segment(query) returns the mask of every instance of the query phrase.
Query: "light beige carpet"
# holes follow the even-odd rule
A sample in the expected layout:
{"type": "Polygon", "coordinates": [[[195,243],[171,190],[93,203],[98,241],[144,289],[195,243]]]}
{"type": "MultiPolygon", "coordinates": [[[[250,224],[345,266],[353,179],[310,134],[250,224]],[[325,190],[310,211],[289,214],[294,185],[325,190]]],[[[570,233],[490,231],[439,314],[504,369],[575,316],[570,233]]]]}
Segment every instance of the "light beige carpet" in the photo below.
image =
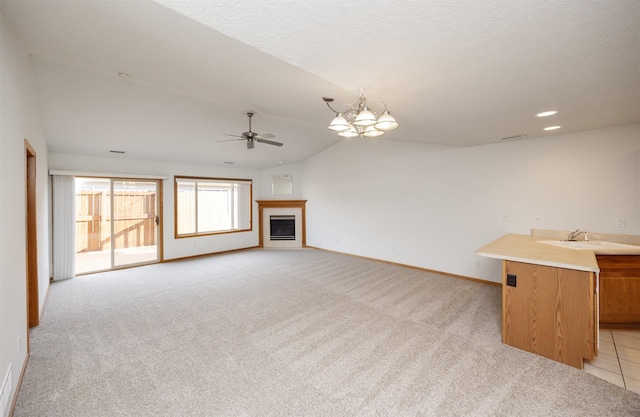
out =
{"type": "Polygon", "coordinates": [[[309,249],[295,250],[251,250],[87,276],[52,284],[40,326],[31,332],[31,353],[14,416],[426,416],[640,416],[640,396],[574,368],[503,345],[500,341],[500,288],[368,260],[309,249]]]}

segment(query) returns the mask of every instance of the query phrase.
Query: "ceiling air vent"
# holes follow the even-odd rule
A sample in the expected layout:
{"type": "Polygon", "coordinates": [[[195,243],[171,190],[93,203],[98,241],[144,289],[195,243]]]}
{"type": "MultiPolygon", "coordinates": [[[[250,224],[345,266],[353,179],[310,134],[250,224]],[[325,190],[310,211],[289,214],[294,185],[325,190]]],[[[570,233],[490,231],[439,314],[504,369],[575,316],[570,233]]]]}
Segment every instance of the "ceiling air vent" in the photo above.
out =
{"type": "Polygon", "coordinates": [[[526,137],[526,134],[519,134],[521,135],[517,135],[506,137],[501,138],[501,140],[507,140],[521,138],[526,137]]]}

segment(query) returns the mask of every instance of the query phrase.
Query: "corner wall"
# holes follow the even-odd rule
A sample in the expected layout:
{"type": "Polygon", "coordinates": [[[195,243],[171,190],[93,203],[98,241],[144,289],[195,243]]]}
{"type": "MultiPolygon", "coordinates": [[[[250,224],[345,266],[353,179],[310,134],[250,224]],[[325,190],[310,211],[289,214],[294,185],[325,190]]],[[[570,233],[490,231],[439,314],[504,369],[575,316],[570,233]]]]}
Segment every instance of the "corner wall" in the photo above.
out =
{"type": "Polygon", "coordinates": [[[529,234],[531,229],[585,230],[595,232],[640,235],[640,125],[636,124],[575,133],[543,137],[465,148],[427,145],[419,143],[363,139],[345,140],[303,163],[303,195],[307,200],[307,243],[311,246],[497,282],[501,279],[500,261],[475,256],[476,249],[506,233],[529,234]],[[624,218],[626,225],[622,228],[616,226],[617,218],[624,218]]]}
{"type": "Polygon", "coordinates": [[[28,335],[27,334],[26,237],[25,149],[24,140],[27,139],[36,152],[36,173],[37,247],[39,311],[42,311],[49,283],[48,242],[48,198],[47,147],[37,99],[35,78],[29,56],[17,34],[4,17],[0,14],[0,166],[0,193],[2,200],[0,207],[0,325],[0,385],[4,380],[10,366],[12,371],[12,391],[8,399],[9,403],[4,415],[8,415],[9,409],[16,394],[19,378],[26,360],[28,335]]]}

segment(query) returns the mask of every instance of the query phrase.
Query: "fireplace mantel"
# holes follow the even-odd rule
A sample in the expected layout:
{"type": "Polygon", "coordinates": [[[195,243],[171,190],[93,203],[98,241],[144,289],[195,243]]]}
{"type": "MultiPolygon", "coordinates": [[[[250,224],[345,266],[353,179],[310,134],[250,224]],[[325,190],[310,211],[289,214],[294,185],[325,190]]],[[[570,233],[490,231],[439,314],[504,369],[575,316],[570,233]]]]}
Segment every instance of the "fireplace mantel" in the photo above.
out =
{"type": "Polygon", "coordinates": [[[306,214],[305,207],[307,200],[255,200],[258,204],[259,214],[259,247],[264,247],[263,213],[263,209],[268,208],[294,208],[301,209],[301,213],[302,239],[302,247],[306,247],[306,214]]]}

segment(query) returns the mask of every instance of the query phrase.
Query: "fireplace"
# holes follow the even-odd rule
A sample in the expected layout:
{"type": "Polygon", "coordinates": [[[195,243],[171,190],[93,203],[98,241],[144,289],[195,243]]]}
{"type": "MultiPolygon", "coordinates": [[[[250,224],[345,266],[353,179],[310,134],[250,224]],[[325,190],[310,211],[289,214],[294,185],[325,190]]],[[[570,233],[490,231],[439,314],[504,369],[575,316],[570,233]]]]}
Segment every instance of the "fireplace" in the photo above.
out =
{"type": "Polygon", "coordinates": [[[275,241],[279,241],[290,240],[295,241],[296,239],[295,227],[296,219],[295,215],[270,215],[270,240],[275,241]]]}
{"type": "Polygon", "coordinates": [[[306,217],[305,208],[306,200],[257,200],[259,211],[259,247],[272,248],[302,248],[306,247],[306,217]]]}

